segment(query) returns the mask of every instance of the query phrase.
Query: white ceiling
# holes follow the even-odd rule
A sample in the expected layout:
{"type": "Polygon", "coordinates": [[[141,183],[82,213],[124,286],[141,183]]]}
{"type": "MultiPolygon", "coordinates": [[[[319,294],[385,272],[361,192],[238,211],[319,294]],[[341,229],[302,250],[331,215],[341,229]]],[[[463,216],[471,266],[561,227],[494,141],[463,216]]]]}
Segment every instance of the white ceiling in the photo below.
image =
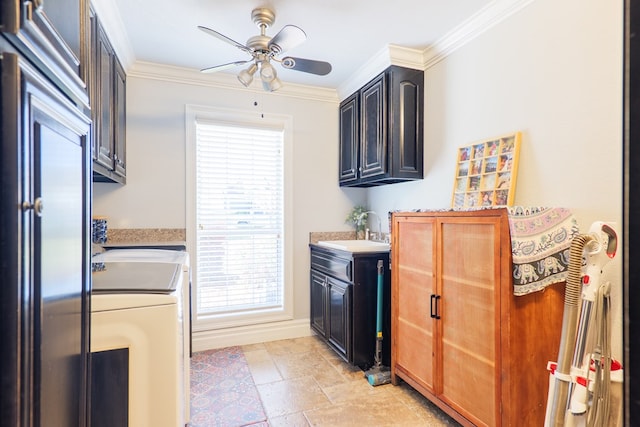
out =
{"type": "MultiPolygon", "coordinates": [[[[242,44],[250,37],[259,34],[259,28],[252,22],[251,11],[256,7],[268,6],[276,12],[274,27],[267,29],[267,35],[273,36],[286,24],[298,25],[307,33],[307,41],[286,53],[292,56],[330,62],[334,70],[325,77],[276,67],[281,81],[327,88],[337,88],[389,43],[423,51],[494,1],[490,0],[286,0],[108,0],[99,3],[115,6],[126,33],[120,36],[134,61],[142,61],[195,69],[199,69],[230,62],[249,59],[248,55],[235,47],[196,29],[198,25],[207,26],[242,44]]],[[[235,75],[242,67],[224,71],[235,75]]]]}

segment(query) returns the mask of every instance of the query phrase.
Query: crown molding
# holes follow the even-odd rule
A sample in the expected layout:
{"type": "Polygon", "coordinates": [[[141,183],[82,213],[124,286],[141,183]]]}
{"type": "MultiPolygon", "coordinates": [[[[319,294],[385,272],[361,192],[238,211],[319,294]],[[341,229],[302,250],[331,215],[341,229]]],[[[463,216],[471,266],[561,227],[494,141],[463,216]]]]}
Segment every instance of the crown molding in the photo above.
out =
{"type": "Polygon", "coordinates": [[[388,44],[377,53],[368,61],[364,64],[346,81],[338,87],[338,95],[341,100],[346,98],[384,70],[391,65],[397,65],[409,68],[418,69],[422,70],[424,61],[423,50],[409,48],[397,45],[388,44]]]}
{"type": "Polygon", "coordinates": [[[131,43],[127,35],[127,32],[118,10],[116,4],[113,0],[91,0],[91,4],[101,24],[108,36],[111,44],[116,53],[121,64],[126,71],[133,65],[136,60],[135,54],[131,43]]]}
{"type": "MultiPolygon", "coordinates": [[[[143,61],[136,61],[127,73],[127,77],[134,77],[189,85],[248,92],[249,93],[265,93],[258,79],[247,89],[239,83],[235,75],[227,73],[203,74],[198,70],[143,61]]],[[[274,92],[270,92],[268,96],[280,96],[310,100],[338,103],[337,91],[333,89],[302,85],[285,82],[283,87],[274,92]]]]}
{"type": "Polygon", "coordinates": [[[427,69],[439,62],[472,40],[515,13],[523,9],[535,0],[494,0],[479,11],[460,24],[424,50],[424,60],[423,69],[427,69]]]}
{"type": "Polygon", "coordinates": [[[413,49],[396,45],[387,45],[356,71],[353,76],[338,87],[338,94],[341,101],[356,91],[367,82],[391,65],[398,65],[410,68],[426,70],[508,17],[521,10],[535,0],[494,0],[425,49],[413,49]]]}

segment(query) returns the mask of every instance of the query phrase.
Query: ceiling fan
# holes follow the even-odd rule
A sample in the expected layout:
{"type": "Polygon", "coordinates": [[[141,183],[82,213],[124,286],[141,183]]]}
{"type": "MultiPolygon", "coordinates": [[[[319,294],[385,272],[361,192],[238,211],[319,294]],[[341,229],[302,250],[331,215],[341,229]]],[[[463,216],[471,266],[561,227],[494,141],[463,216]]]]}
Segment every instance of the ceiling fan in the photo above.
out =
{"type": "Polygon", "coordinates": [[[327,75],[332,69],[331,64],[327,62],[288,56],[279,58],[280,54],[300,44],[306,40],[306,34],[302,29],[294,25],[286,25],[273,37],[266,36],[266,31],[275,21],[275,14],[270,8],[255,8],[251,14],[252,20],[260,29],[260,34],[249,38],[244,45],[212,29],[202,26],[197,26],[202,31],[234,46],[251,56],[251,59],[232,62],[202,69],[202,73],[211,73],[250,63],[249,67],[239,72],[238,79],[247,88],[253,80],[253,76],[258,70],[265,91],[274,91],[283,86],[278,78],[275,68],[271,65],[271,61],[280,63],[283,68],[295,70],[318,75],[327,75]]]}

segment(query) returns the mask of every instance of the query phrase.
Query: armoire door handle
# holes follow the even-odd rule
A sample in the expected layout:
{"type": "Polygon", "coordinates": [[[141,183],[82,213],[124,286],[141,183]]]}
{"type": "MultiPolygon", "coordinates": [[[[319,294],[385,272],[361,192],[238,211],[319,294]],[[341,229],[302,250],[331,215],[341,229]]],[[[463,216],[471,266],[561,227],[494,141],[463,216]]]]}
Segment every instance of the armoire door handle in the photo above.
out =
{"type": "Polygon", "coordinates": [[[433,293],[430,297],[430,317],[432,318],[436,318],[437,308],[437,304],[436,295],[434,294],[433,293]]]}

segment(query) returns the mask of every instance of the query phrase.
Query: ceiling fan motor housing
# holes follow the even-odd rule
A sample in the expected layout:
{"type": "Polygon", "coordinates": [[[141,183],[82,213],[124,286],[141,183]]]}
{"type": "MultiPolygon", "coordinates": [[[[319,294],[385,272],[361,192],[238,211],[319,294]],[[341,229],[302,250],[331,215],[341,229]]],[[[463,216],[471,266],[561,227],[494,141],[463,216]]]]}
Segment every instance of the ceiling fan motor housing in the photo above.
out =
{"type": "Polygon", "coordinates": [[[275,21],[275,12],[267,8],[257,8],[252,11],[251,17],[252,16],[252,21],[262,29],[265,29],[273,25],[275,21]]]}
{"type": "Polygon", "coordinates": [[[268,53],[269,49],[268,44],[271,39],[271,37],[264,35],[255,35],[257,36],[250,37],[247,41],[246,46],[257,52],[262,53],[268,53]]]}

